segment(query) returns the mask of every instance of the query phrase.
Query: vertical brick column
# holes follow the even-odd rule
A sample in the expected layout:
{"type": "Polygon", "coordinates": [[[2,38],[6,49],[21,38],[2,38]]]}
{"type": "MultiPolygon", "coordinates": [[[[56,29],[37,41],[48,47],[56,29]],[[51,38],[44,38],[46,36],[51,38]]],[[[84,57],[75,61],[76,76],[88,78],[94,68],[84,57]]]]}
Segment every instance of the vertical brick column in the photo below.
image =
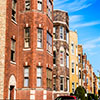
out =
{"type": "Polygon", "coordinates": [[[5,60],[5,38],[6,24],[6,0],[0,0],[0,99],[3,99],[4,85],[4,74],[5,60]]]}

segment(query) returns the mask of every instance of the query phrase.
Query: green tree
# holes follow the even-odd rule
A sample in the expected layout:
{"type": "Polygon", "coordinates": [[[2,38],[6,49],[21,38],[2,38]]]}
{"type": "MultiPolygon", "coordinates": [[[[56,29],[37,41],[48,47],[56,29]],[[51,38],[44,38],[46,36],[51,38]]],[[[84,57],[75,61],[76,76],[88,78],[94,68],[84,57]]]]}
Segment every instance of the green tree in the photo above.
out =
{"type": "Polygon", "coordinates": [[[85,96],[85,92],[86,92],[84,88],[82,86],[78,86],[80,87],[77,87],[75,91],[75,95],[79,98],[77,99],[86,100],[85,96]]]}

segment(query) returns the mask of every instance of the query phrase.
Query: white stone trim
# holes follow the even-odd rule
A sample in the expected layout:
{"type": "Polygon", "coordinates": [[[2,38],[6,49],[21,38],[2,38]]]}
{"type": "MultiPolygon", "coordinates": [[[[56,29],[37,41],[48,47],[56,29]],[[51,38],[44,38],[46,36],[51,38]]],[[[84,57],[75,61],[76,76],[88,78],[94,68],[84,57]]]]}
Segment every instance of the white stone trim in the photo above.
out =
{"type": "Polygon", "coordinates": [[[8,94],[8,99],[10,99],[10,87],[11,85],[14,86],[14,99],[16,99],[16,80],[14,75],[11,75],[10,79],[9,80],[8,94]]]}

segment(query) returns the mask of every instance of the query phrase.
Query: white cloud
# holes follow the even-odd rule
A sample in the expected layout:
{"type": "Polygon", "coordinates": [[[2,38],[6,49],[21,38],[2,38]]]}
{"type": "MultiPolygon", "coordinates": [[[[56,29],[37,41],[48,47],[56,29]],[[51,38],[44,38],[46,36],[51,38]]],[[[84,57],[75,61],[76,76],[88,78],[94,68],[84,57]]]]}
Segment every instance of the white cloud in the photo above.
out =
{"type": "Polygon", "coordinates": [[[100,37],[93,39],[88,41],[83,44],[83,49],[87,51],[91,51],[96,48],[100,48],[100,37]]]}
{"type": "Polygon", "coordinates": [[[91,6],[94,1],[95,0],[90,0],[90,2],[87,0],[73,0],[75,1],[71,0],[73,1],[69,0],[54,0],[54,6],[55,4],[54,8],[57,9],[67,10],[68,12],[72,12],[79,11],[80,10],[88,7],[91,6]]]}
{"type": "Polygon", "coordinates": [[[83,18],[83,16],[81,15],[72,15],[74,16],[69,16],[69,22],[72,23],[81,21],[83,18]]]}
{"type": "Polygon", "coordinates": [[[70,27],[73,29],[79,28],[82,27],[86,27],[98,25],[100,24],[100,21],[91,21],[93,22],[81,23],[76,24],[78,23],[74,24],[75,23],[70,23],[70,27]]]}

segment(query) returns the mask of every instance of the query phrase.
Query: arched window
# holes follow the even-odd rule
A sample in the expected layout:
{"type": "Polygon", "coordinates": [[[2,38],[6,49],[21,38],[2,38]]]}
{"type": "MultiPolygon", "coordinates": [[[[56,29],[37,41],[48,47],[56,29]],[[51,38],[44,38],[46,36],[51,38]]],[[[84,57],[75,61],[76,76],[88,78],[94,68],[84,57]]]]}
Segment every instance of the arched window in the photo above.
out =
{"type": "Polygon", "coordinates": [[[64,48],[62,46],[60,49],[60,66],[64,66],[64,48]]]}
{"type": "Polygon", "coordinates": [[[9,80],[9,85],[8,98],[10,100],[15,100],[16,98],[16,80],[14,75],[12,75],[9,80]]]}

